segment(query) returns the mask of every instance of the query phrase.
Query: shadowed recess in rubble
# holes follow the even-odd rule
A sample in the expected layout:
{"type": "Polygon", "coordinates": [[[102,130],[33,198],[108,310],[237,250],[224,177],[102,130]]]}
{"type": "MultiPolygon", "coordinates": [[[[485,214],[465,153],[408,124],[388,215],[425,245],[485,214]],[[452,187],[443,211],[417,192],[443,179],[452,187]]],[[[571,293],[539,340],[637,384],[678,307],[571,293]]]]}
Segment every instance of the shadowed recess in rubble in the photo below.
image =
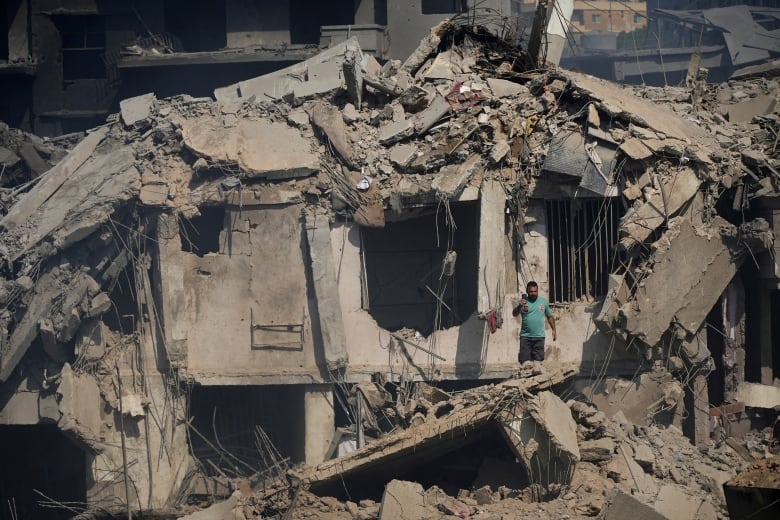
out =
{"type": "Polygon", "coordinates": [[[313,484],[310,490],[319,496],[329,496],[356,501],[364,499],[381,500],[385,485],[392,479],[397,479],[418,482],[425,488],[435,485],[454,497],[460,489],[471,489],[486,485],[506,485],[516,489],[523,489],[529,485],[529,479],[523,466],[515,461],[515,457],[495,424],[485,423],[467,433],[459,432],[417,445],[414,454],[403,453],[385,460],[381,464],[348,474],[341,478],[313,484]]]}
{"type": "Polygon", "coordinates": [[[68,503],[82,509],[86,502],[85,458],[83,452],[64,436],[55,426],[0,426],[0,441],[4,447],[0,453],[0,520],[26,519],[55,520],[71,518],[74,512],[61,507],[61,503],[68,503]]]}
{"type": "Polygon", "coordinates": [[[393,331],[406,327],[427,335],[435,330],[460,325],[477,309],[478,206],[474,204],[456,204],[451,207],[451,215],[442,205],[437,212],[401,222],[390,222],[383,228],[367,228],[363,230],[365,248],[368,297],[368,310],[383,328],[393,331]],[[453,250],[456,254],[455,261],[445,260],[453,250]],[[440,321],[436,324],[437,306],[441,309],[440,321]]]}

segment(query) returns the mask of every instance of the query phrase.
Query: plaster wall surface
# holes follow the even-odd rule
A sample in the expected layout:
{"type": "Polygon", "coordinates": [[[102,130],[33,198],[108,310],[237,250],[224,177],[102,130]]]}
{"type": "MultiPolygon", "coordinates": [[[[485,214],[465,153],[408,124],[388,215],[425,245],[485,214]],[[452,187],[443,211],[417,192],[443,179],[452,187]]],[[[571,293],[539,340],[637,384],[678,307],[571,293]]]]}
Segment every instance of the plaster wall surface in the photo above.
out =
{"type": "Polygon", "coordinates": [[[166,335],[178,342],[186,342],[186,372],[200,383],[218,385],[316,382],[320,380],[314,353],[309,303],[310,292],[303,252],[303,226],[299,205],[229,210],[226,218],[231,230],[222,232],[219,253],[208,253],[201,257],[181,250],[178,235],[161,245],[162,276],[166,335]]]}

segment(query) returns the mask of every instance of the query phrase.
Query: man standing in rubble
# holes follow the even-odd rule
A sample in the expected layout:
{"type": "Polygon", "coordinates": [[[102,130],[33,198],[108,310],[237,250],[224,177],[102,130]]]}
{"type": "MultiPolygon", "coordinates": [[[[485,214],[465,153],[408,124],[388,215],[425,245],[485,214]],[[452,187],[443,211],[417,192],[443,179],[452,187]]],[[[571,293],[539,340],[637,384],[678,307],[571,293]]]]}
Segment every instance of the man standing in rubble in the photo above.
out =
{"type": "Polygon", "coordinates": [[[549,305],[548,300],[538,295],[538,284],[534,281],[529,281],[526,288],[527,293],[514,308],[512,313],[514,317],[521,315],[522,322],[520,332],[520,347],[518,357],[520,363],[527,361],[543,361],[545,354],[545,317],[551,328],[553,341],[557,340],[556,326],[554,317],[549,305]]]}

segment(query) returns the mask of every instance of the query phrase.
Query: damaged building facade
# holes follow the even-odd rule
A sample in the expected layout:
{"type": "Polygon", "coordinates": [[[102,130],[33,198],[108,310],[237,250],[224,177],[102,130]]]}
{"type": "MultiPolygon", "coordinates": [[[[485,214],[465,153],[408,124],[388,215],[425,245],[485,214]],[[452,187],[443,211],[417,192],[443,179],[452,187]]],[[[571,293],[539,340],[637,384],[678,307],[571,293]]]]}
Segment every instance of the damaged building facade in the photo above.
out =
{"type": "MultiPolygon", "coordinates": [[[[53,136],[82,130],[101,124],[110,113],[116,112],[118,100],[151,91],[163,97],[184,93],[196,96],[208,95],[214,88],[249,77],[264,74],[306,59],[317,53],[320,46],[334,45],[355,35],[364,51],[383,58],[405,58],[432,26],[447,17],[475,9],[474,1],[410,0],[396,3],[383,0],[320,2],[309,0],[260,1],[242,0],[217,1],[139,0],[130,3],[119,0],[11,0],[0,6],[0,89],[4,94],[0,100],[0,120],[41,136],[53,136]]],[[[509,0],[476,1],[498,25],[507,24],[513,10],[509,0]]]]}
{"type": "MultiPolygon", "coordinates": [[[[780,375],[780,276],[774,232],[780,224],[778,204],[777,112],[735,94],[778,97],[778,83],[759,81],[715,89],[638,92],[581,74],[552,69],[534,72],[537,59],[482,28],[449,21],[436,26],[404,62],[378,63],[353,37],[297,64],[215,89],[212,97],[138,95],[121,101],[119,117],[92,130],[26,191],[10,187],[2,227],[3,272],[0,359],[0,439],[20,447],[7,461],[37,461],[2,485],[30,503],[73,504],[81,510],[159,510],[179,508],[198,497],[229,495],[237,477],[256,485],[302,461],[298,481],[329,489],[344,476],[361,483],[374,445],[397,457],[387,471],[390,480],[416,450],[415,426],[433,445],[432,458],[464,443],[436,446],[434,442],[466,425],[486,440],[505,439],[533,483],[569,485],[582,447],[573,418],[597,431],[605,420],[546,391],[559,384],[640,426],[674,425],[699,445],[762,421],[780,400],[774,380],[780,375]],[[510,314],[529,280],[536,280],[554,308],[559,338],[547,341],[546,371],[524,366],[517,383],[497,387],[490,407],[479,408],[481,396],[457,405],[438,393],[518,375],[518,323],[510,314]],[[33,489],[47,458],[58,460],[53,490],[33,489]],[[540,459],[554,460],[555,483],[533,469],[540,459]],[[530,448],[550,442],[556,449],[542,454],[530,448]],[[544,418],[559,416],[565,410],[558,428],[544,418]]],[[[613,445],[605,450],[626,458],[621,474],[642,487],[643,466],[613,445]]]]}

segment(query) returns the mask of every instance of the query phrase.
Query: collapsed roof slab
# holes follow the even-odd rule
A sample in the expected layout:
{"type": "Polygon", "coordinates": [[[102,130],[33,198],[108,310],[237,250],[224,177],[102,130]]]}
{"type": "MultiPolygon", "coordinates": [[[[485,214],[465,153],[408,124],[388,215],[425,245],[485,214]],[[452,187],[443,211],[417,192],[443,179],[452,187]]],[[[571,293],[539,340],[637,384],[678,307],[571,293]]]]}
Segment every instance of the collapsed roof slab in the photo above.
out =
{"type": "Polygon", "coordinates": [[[597,103],[608,115],[636,123],[662,133],[668,137],[672,137],[682,140],[697,138],[701,139],[709,137],[706,130],[649,100],[640,98],[635,95],[630,91],[614,83],[583,74],[567,71],[562,79],[570,80],[574,89],[585,97],[597,103]]]}
{"type": "Polygon", "coordinates": [[[621,307],[626,320],[626,331],[643,339],[646,344],[651,346],[657,344],[674,319],[690,334],[695,333],[740,266],[743,259],[742,248],[735,239],[736,227],[717,216],[707,225],[694,226],[687,217],[681,217],[670,222],[670,229],[655,245],[656,252],[652,271],[644,278],[633,299],[621,307]]]}
{"type": "MultiPolygon", "coordinates": [[[[474,441],[474,435],[483,435],[497,424],[516,417],[518,403],[522,403],[527,393],[537,393],[569,380],[578,372],[574,364],[564,364],[556,366],[546,366],[540,370],[530,369],[522,371],[519,378],[511,379],[497,385],[494,390],[495,394],[488,402],[456,409],[448,415],[432,420],[414,428],[397,431],[345,456],[330,460],[316,466],[307,467],[291,472],[292,478],[314,491],[341,488],[343,482],[367,476],[383,469],[391,469],[401,462],[406,465],[440,455],[474,441]]],[[[539,428],[547,428],[542,423],[539,428]]]]}

